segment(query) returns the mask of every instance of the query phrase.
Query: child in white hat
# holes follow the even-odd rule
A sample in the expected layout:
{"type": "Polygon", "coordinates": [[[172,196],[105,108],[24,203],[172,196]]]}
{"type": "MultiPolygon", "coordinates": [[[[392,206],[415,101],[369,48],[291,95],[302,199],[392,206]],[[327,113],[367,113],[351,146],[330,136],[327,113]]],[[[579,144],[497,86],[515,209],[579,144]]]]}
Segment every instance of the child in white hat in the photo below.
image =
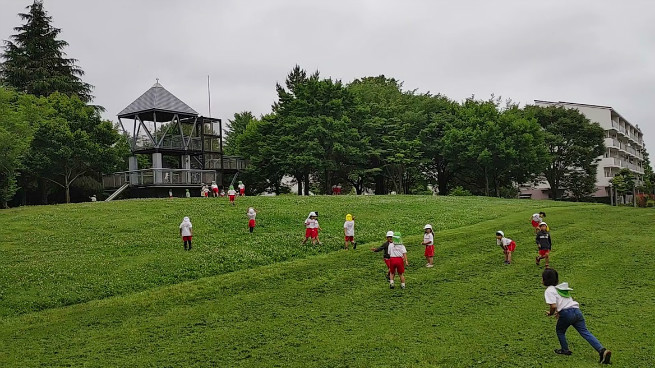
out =
{"type": "Polygon", "coordinates": [[[421,244],[425,246],[425,250],[424,255],[427,261],[426,268],[433,268],[434,246],[434,241],[433,228],[429,223],[424,226],[424,234],[423,241],[421,244]]]}
{"type": "Polygon", "coordinates": [[[568,327],[573,326],[578,332],[599,354],[599,363],[604,364],[610,364],[611,351],[603,347],[594,335],[589,332],[586,326],[585,320],[577,302],[573,300],[570,294],[571,289],[567,282],[559,283],[558,274],[554,269],[546,268],[542,274],[542,284],[547,287],[545,294],[545,301],[549,305],[549,309],[546,313],[547,316],[557,316],[556,332],[561,346],[560,350],[556,348],[555,353],[565,355],[571,355],[572,353],[569,349],[565,334],[568,327]]]}
{"type": "Polygon", "coordinates": [[[248,211],[247,212],[247,216],[249,220],[248,226],[249,228],[249,232],[252,233],[253,233],[256,223],[255,219],[256,219],[257,212],[256,211],[253,207],[249,207],[248,211]]]}
{"type": "Polygon", "coordinates": [[[550,234],[548,230],[548,226],[544,221],[539,224],[539,230],[536,235],[536,243],[538,247],[538,255],[536,258],[536,264],[539,265],[541,260],[545,258],[545,267],[548,268],[549,266],[549,254],[551,250],[552,246],[552,240],[550,234]]]}
{"type": "Polygon", "coordinates": [[[502,248],[505,256],[504,264],[511,264],[511,259],[512,253],[516,247],[516,243],[511,239],[505,237],[504,232],[499,230],[496,233],[497,244],[502,248]]]}
{"type": "Polygon", "coordinates": [[[304,223],[306,228],[305,238],[302,244],[306,243],[308,239],[312,238],[312,245],[316,244],[318,240],[318,232],[320,228],[317,218],[317,213],[311,211],[308,216],[304,223]]]}
{"type": "Polygon", "coordinates": [[[191,250],[192,246],[192,237],[193,235],[192,224],[190,221],[189,217],[184,217],[182,222],[179,227],[180,235],[183,241],[185,250],[191,250]]]}
{"type": "Polygon", "coordinates": [[[376,247],[371,248],[371,251],[375,252],[379,252],[382,251],[383,253],[383,259],[387,268],[386,277],[387,280],[391,279],[390,278],[390,256],[388,251],[388,247],[390,243],[393,243],[393,237],[394,235],[392,231],[389,231],[386,235],[386,241],[380,246],[376,248],[376,247]]]}

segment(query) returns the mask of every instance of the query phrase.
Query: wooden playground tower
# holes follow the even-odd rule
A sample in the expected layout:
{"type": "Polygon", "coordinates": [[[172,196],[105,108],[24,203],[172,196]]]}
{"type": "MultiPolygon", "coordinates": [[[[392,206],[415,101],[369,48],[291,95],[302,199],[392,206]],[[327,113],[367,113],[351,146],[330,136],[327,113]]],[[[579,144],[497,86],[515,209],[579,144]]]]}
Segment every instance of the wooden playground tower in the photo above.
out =
{"type": "Polygon", "coordinates": [[[200,188],[203,183],[208,184],[215,180],[219,186],[224,184],[226,176],[235,174],[246,166],[246,161],[238,157],[223,155],[222,119],[200,116],[197,112],[169,92],[157,81],[153,86],[118,114],[119,123],[129,143],[132,154],[129,159],[129,170],[103,176],[103,184],[106,190],[114,191],[107,200],[113,199],[125,189],[131,188],[146,195],[153,195],[164,193],[171,189],[185,189],[200,188]],[[150,168],[140,169],[137,155],[151,155],[150,168]]]}

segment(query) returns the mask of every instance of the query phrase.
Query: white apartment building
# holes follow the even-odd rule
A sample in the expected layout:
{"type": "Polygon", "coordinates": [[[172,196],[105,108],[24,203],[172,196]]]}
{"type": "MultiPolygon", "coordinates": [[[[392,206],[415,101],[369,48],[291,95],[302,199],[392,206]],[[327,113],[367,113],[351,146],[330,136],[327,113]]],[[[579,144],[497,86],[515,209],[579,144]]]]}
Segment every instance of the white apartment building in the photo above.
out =
{"type": "MultiPolygon", "coordinates": [[[[598,163],[596,185],[597,191],[592,195],[596,197],[609,197],[609,182],[622,168],[629,168],[635,175],[637,182],[642,182],[644,173],[643,160],[643,134],[637,125],[632,124],[611,107],[558,101],[560,102],[535,100],[535,105],[544,107],[557,106],[576,109],[585,116],[593,123],[598,123],[605,131],[605,142],[606,150],[598,163]]],[[[532,187],[522,188],[521,194],[530,194],[532,199],[545,199],[549,197],[550,187],[546,182],[532,187]]]]}

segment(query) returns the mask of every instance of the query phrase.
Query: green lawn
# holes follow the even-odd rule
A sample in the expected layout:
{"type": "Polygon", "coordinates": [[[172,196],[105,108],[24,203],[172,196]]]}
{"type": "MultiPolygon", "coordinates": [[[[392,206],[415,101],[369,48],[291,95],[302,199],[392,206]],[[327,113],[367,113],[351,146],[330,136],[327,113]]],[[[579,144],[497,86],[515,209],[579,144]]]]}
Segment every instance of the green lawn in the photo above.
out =
{"type": "Polygon", "coordinates": [[[558,346],[552,318],[543,316],[546,309],[529,221],[530,214],[545,209],[553,236],[552,264],[574,289],[573,296],[580,302],[590,330],[614,353],[614,366],[646,367],[655,365],[655,262],[652,258],[655,211],[584,204],[471,198],[387,196],[345,197],[309,197],[247,198],[231,208],[225,200],[202,199],[150,200],[25,208],[0,211],[1,230],[0,287],[0,366],[226,366],[378,367],[382,366],[509,367],[596,366],[597,355],[573,329],[568,333],[573,356],[557,356],[551,351],[558,346]],[[406,290],[388,290],[381,255],[366,250],[382,242],[387,229],[403,232],[410,256],[406,290]],[[304,218],[310,210],[320,211],[322,247],[301,246],[304,218]],[[424,223],[435,224],[436,268],[425,269],[420,240],[424,223]],[[494,231],[501,229],[518,243],[513,266],[502,265],[502,252],[495,244],[494,231]],[[342,251],[342,224],[348,211],[356,216],[356,234],[361,244],[356,251],[342,251]],[[190,216],[194,225],[194,251],[184,253],[176,229],[184,215],[190,216]],[[257,233],[248,235],[245,211],[249,204],[259,209],[257,233]]]}

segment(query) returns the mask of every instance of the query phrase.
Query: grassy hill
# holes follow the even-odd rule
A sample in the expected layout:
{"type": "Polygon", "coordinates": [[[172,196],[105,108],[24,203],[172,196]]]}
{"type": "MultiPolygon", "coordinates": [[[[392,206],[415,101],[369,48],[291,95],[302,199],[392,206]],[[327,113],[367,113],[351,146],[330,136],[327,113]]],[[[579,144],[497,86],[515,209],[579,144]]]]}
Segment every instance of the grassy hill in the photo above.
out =
{"type": "Polygon", "coordinates": [[[552,264],[573,288],[592,332],[615,353],[614,366],[647,367],[655,362],[652,329],[655,323],[655,262],[652,258],[654,211],[613,207],[599,205],[472,198],[428,197],[342,197],[310,197],[245,198],[232,208],[225,200],[202,199],[142,200],[24,208],[1,211],[0,306],[0,366],[288,366],[321,367],[421,366],[466,367],[596,366],[596,354],[574,330],[568,333],[573,356],[557,356],[551,351],[558,346],[552,318],[546,318],[539,268],[534,263],[535,248],[528,216],[545,209],[553,236],[552,264]],[[387,230],[402,231],[409,251],[408,289],[388,290],[381,255],[372,253],[367,248],[381,243],[387,230]],[[312,209],[320,213],[322,247],[301,246],[304,218],[312,209]],[[424,223],[435,225],[436,268],[425,269],[420,240],[424,223]],[[356,215],[358,250],[342,251],[342,221],[347,212],[356,215]],[[504,267],[502,253],[495,244],[494,231],[501,229],[518,243],[513,265],[504,267]],[[190,216],[194,225],[194,251],[184,252],[176,230],[183,216],[190,216]],[[259,210],[257,232],[248,235],[245,211],[250,204],[259,210]]]}

